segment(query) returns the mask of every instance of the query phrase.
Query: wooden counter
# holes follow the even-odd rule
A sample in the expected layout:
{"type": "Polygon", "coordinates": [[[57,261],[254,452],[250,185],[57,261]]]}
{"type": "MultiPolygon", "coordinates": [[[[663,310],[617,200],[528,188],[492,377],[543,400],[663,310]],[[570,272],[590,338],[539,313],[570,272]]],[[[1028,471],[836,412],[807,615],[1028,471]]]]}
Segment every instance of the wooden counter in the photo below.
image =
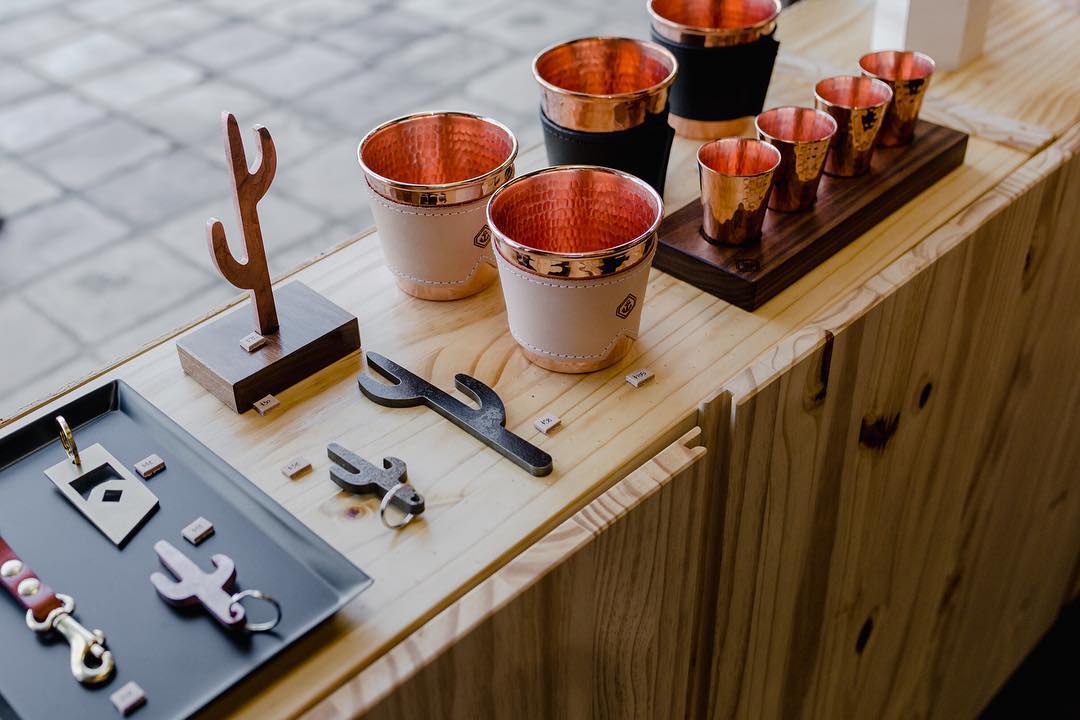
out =
{"type": "MultiPolygon", "coordinates": [[[[363,364],[355,355],[279,395],[283,406],[268,416],[234,414],[181,372],[172,336],[76,386],[78,392],[120,376],[375,578],[375,585],[335,618],[216,705],[212,714],[333,717],[772,716],[971,716],[983,705],[1080,586],[1080,447],[1071,438],[1080,413],[1080,236],[1080,48],[1080,17],[1061,0],[995,0],[986,54],[968,68],[935,78],[924,115],[972,133],[964,165],[752,314],[740,310],[658,271],[651,275],[639,342],[616,368],[584,376],[558,375],[528,364],[510,337],[498,286],[466,301],[443,304],[418,301],[396,291],[373,232],[360,235],[292,274],[359,317],[363,347],[385,354],[446,389],[464,371],[495,387],[507,405],[508,427],[554,455],[555,472],[534,478],[428,410],[382,408],[362,398],[354,381],[363,364]],[[424,517],[399,534],[382,528],[375,503],[344,496],[327,478],[326,444],[335,440],[367,457],[401,456],[428,505],[424,517]],[[314,472],[294,482],[278,468],[296,454],[314,461],[314,472]],[[548,437],[532,429],[533,418],[549,411],[562,417],[563,428],[548,437]],[[622,377],[645,365],[656,380],[635,390],[622,377]]],[[[783,45],[767,105],[811,102],[813,81],[836,65],[851,69],[868,44],[871,3],[807,0],[784,13],[779,26],[783,45]]],[[[671,211],[696,198],[695,142],[676,140],[665,199],[671,211]]],[[[2,423],[17,426],[65,399],[62,395],[2,423]]],[[[542,147],[522,154],[519,173],[545,164],[542,147]]]]}

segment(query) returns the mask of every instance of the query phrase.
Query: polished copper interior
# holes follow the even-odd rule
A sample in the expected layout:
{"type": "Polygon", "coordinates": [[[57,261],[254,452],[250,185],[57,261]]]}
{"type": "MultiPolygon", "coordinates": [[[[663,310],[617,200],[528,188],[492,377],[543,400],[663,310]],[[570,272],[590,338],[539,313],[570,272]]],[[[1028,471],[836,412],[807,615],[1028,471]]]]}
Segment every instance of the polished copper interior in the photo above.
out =
{"type": "Polygon", "coordinates": [[[752,27],[768,22],[776,16],[776,3],[772,0],[651,0],[650,7],[656,15],[675,24],[700,29],[717,29],[732,30],[752,27]]]}
{"type": "Polygon", "coordinates": [[[825,79],[817,83],[815,90],[817,96],[827,104],[845,108],[864,108],[880,106],[889,102],[892,97],[891,89],[882,82],[872,78],[856,76],[838,76],[825,79]]]}
{"type": "Polygon", "coordinates": [[[466,114],[450,113],[433,113],[413,116],[389,123],[373,132],[360,146],[360,159],[365,169],[390,182],[421,185],[447,185],[476,179],[496,170],[510,159],[515,150],[515,140],[505,128],[481,118],[466,114]]]}
{"type": "Polygon", "coordinates": [[[770,172],[776,168],[780,161],[780,154],[773,146],[758,140],[743,138],[724,138],[704,145],[699,149],[698,156],[699,161],[710,170],[723,175],[742,177],[754,176],[770,172]]]}
{"type": "Polygon", "coordinates": [[[794,107],[779,107],[763,112],[757,116],[756,123],[758,130],[773,139],[795,143],[814,142],[826,139],[833,135],[837,128],[836,122],[827,114],[812,108],[794,107]]]}
{"type": "Polygon", "coordinates": [[[665,83],[674,70],[670,55],[659,52],[659,48],[650,44],[623,38],[592,37],[573,41],[555,46],[536,57],[535,68],[538,78],[557,88],[571,92],[592,95],[616,95],[645,91],[665,83]]]}
{"type": "Polygon", "coordinates": [[[662,205],[656,195],[643,183],[623,174],[596,168],[566,166],[522,177],[503,187],[492,199],[489,209],[489,219],[496,233],[527,249],[556,254],[602,253],[623,246],[647,235],[662,215],[662,205]]]}
{"type": "Polygon", "coordinates": [[[891,82],[924,79],[933,74],[935,67],[934,61],[926,54],[910,51],[881,51],[864,55],[860,60],[860,68],[870,75],[891,82]]]}

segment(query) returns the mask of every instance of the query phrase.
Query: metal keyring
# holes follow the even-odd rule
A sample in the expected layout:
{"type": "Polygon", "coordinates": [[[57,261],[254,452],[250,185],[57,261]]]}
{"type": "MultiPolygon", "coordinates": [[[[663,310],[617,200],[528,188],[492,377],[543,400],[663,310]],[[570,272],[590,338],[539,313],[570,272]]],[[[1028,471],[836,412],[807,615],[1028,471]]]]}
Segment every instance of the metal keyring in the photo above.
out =
{"type": "Polygon", "coordinates": [[[81,466],[81,461],[75,440],[72,432],[67,422],[63,416],[56,416],[56,420],[60,428],[60,439],[63,447],[74,465],[81,466]]]}
{"type": "Polygon", "coordinates": [[[402,519],[396,524],[392,524],[386,520],[385,513],[387,508],[395,495],[404,488],[409,488],[408,484],[399,482],[390,489],[383,497],[379,507],[380,519],[386,528],[393,529],[400,529],[409,523],[415,516],[411,513],[406,513],[402,519]]]}
{"type": "Polygon", "coordinates": [[[244,590],[234,594],[230,598],[232,604],[241,604],[242,600],[249,597],[265,601],[274,607],[276,614],[273,620],[257,623],[245,622],[244,629],[250,632],[263,632],[271,630],[280,622],[282,615],[281,607],[277,600],[270,596],[265,594],[258,590],[244,590]]]}

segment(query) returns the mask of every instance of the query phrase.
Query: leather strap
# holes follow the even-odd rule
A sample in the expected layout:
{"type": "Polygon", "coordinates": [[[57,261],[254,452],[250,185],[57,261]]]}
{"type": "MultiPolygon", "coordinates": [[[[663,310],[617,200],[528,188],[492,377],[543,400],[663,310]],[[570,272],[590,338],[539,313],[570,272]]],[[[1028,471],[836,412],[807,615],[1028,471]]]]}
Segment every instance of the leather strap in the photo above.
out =
{"type": "Polygon", "coordinates": [[[671,144],[674,137],[674,131],[668,123],[668,111],[666,107],[662,113],[649,116],[643,124],[626,130],[594,133],[571,130],[556,124],[540,111],[548,160],[550,165],[585,164],[611,168],[630,173],[646,181],[663,196],[671,144]]]}
{"type": "Polygon", "coordinates": [[[43,622],[52,610],[61,606],[61,602],[51,588],[43,583],[36,575],[16,554],[4,539],[0,536],[0,581],[7,590],[19,603],[23,608],[32,612],[35,619],[39,622],[43,622]],[[20,593],[18,587],[28,579],[36,580],[37,586],[35,593],[25,595],[20,593]],[[12,568],[18,568],[18,572],[9,575],[3,572],[6,565],[9,573],[12,568]]]}
{"type": "Polygon", "coordinates": [[[682,118],[705,121],[729,120],[757,114],[762,111],[780,43],[771,35],[765,35],[752,42],[733,46],[711,47],[692,47],[673,42],[660,36],[653,29],[652,40],[672,52],[677,59],[679,71],[669,93],[670,112],[682,118]]]}

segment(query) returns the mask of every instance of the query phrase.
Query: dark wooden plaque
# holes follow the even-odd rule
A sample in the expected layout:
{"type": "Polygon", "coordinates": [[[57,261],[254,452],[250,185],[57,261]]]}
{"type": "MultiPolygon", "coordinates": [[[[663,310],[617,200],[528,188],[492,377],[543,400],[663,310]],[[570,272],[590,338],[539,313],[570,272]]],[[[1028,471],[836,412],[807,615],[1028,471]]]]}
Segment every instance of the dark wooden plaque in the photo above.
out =
{"type": "Polygon", "coordinates": [[[769,211],[766,216],[761,240],[741,246],[717,246],[707,242],[701,232],[702,214],[700,200],[696,200],[667,217],[659,229],[660,242],[654,266],[743,309],[754,310],[963,163],[968,138],[967,134],[921,120],[913,144],[898,148],[876,148],[870,172],[857,178],[822,177],[816,204],[811,210],[788,213],[769,211]]]}
{"type": "Polygon", "coordinates": [[[241,339],[251,332],[251,311],[244,306],[178,339],[177,348],[183,370],[235,411],[241,413],[251,408],[254,402],[268,395],[281,391],[359,349],[360,337],[357,318],[298,281],[293,281],[277,289],[274,296],[280,321],[279,331],[265,337],[266,343],[252,353],[241,347],[241,339]]]}

